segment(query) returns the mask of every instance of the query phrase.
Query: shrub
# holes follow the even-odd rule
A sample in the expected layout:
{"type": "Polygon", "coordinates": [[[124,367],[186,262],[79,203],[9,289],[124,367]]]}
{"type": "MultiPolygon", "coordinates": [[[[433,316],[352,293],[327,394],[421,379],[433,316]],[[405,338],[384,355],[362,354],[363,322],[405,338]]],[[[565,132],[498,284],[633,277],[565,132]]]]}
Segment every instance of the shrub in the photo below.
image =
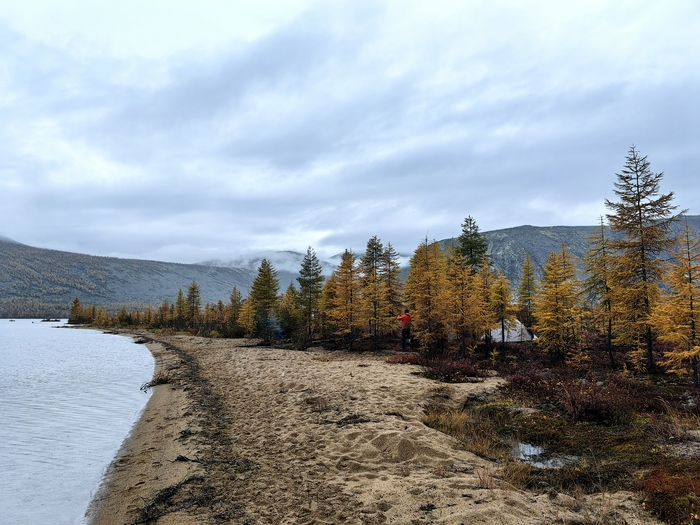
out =
{"type": "Polygon", "coordinates": [[[479,379],[485,377],[485,372],[477,367],[473,362],[467,359],[452,360],[448,358],[446,359],[435,359],[427,361],[423,364],[425,377],[448,383],[456,383],[471,382],[479,379]]]}
{"type": "Polygon", "coordinates": [[[562,405],[568,417],[574,421],[587,421],[608,424],[620,424],[629,423],[633,418],[635,406],[634,396],[624,378],[613,376],[605,381],[598,381],[594,374],[589,374],[583,379],[575,379],[563,382],[558,389],[560,392],[562,405]]]}
{"type": "Polygon", "coordinates": [[[418,365],[422,365],[424,361],[420,355],[416,353],[407,353],[405,354],[396,354],[388,357],[384,360],[390,364],[403,364],[418,365]]]}
{"type": "Polygon", "coordinates": [[[695,459],[678,463],[672,466],[660,466],[651,471],[646,477],[637,483],[637,488],[645,492],[645,506],[660,518],[671,525],[700,525],[700,473],[695,459]]]}

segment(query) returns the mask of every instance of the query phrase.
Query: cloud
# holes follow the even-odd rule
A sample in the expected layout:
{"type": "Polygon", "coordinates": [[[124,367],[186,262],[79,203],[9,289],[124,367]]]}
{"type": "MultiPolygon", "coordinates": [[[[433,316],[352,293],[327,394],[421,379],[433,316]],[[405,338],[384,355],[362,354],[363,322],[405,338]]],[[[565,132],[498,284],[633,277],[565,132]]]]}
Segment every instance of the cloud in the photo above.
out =
{"type": "MultiPolygon", "coordinates": [[[[134,29],[143,51],[115,40],[116,28],[100,18],[103,35],[82,26],[95,14],[66,25],[67,39],[41,34],[41,16],[0,15],[0,84],[0,205],[9,219],[1,234],[29,244],[107,254],[193,262],[254,249],[304,250],[310,245],[325,257],[349,248],[360,252],[373,234],[409,254],[425,236],[438,239],[458,234],[464,217],[472,215],[483,231],[520,225],[595,224],[612,192],[614,177],[632,143],[650,159],[653,170],[667,173],[662,191],[676,191],[678,204],[693,213],[700,191],[694,181],[697,170],[699,58],[689,46],[700,7],[685,0],[660,7],[629,2],[588,2],[525,4],[520,2],[411,4],[388,2],[297,3],[277,14],[265,2],[255,16],[246,12],[251,29],[205,37],[195,25],[179,42],[156,30],[150,45],[147,32],[134,29]]],[[[169,15],[170,28],[182,27],[188,13],[176,7],[169,15]]],[[[158,11],[145,10],[138,27],[146,27],[158,11]]],[[[209,5],[226,17],[225,5],[211,0],[209,5]]],[[[69,12],[79,11],[80,0],[71,0],[69,12]]],[[[193,19],[213,21],[210,16],[197,12],[193,19]]]]}

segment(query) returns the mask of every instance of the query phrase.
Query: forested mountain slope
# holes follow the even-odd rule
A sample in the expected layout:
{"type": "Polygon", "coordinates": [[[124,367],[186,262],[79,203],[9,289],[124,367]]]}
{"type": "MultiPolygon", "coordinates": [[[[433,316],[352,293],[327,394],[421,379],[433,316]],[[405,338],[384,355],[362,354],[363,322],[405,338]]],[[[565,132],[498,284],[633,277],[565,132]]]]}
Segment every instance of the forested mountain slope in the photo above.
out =
{"type": "Polygon", "coordinates": [[[234,286],[246,293],[256,274],[248,269],[228,268],[205,265],[182,264],[86,255],[31,247],[0,237],[0,317],[57,317],[67,315],[69,305],[73,298],[79,297],[83,303],[109,307],[125,305],[161,304],[164,299],[174,303],[179,289],[185,291],[194,279],[200,286],[204,302],[228,301],[234,286]]]}
{"type": "MultiPolygon", "coordinates": [[[[512,228],[483,232],[489,242],[488,252],[496,269],[502,269],[510,281],[515,293],[519,284],[522,265],[525,254],[529,253],[535,264],[537,277],[541,277],[541,271],[550,253],[560,250],[562,243],[580,265],[589,247],[588,235],[599,231],[600,226],[563,226],[541,227],[525,225],[512,228]]],[[[689,226],[700,233],[700,215],[695,215],[687,216],[689,226]]],[[[459,241],[455,238],[440,241],[441,245],[446,248],[457,245],[459,241]]],[[[685,229],[685,218],[675,223],[674,229],[677,233],[685,229]]],[[[606,235],[611,235],[610,229],[606,227],[606,235]]]]}

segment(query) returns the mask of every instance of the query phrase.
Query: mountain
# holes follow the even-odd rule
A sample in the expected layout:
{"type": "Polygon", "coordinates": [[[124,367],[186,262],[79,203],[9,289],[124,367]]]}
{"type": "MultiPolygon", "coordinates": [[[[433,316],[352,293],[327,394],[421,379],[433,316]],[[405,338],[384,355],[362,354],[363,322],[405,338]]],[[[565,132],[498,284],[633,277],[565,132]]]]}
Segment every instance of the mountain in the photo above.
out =
{"type": "MultiPolygon", "coordinates": [[[[247,296],[262,258],[267,258],[278,272],[281,294],[296,279],[304,254],[290,251],[270,251],[228,261],[208,261],[197,264],[184,264],[95,256],[31,247],[0,236],[0,318],[17,317],[66,317],[72,300],[78,296],[84,304],[92,304],[114,310],[122,306],[160,305],[164,300],[173,303],[180,288],[185,292],[194,279],[200,287],[203,302],[228,302],[234,286],[247,296]]],[[[512,228],[483,232],[489,242],[489,250],[495,269],[502,269],[517,292],[523,258],[527,252],[532,257],[539,277],[549,254],[560,249],[562,242],[574,257],[582,260],[588,248],[588,235],[597,230],[597,226],[571,226],[539,227],[526,225],[512,228]]],[[[337,265],[340,258],[335,257],[328,261],[320,261],[327,277],[337,265]]],[[[700,233],[700,216],[688,216],[689,225],[700,233]]],[[[455,238],[439,241],[444,248],[456,245],[455,238]]],[[[684,221],[679,221],[675,227],[678,232],[684,228],[684,221]]],[[[407,275],[407,261],[402,274],[407,275]]]]}
{"type": "Polygon", "coordinates": [[[200,264],[182,264],[86,255],[31,247],[5,238],[0,238],[0,318],[15,317],[66,317],[69,303],[78,296],[84,304],[93,304],[113,309],[122,305],[160,305],[165,299],[172,303],[176,298],[179,288],[185,291],[194,279],[200,285],[203,302],[228,301],[234,286],[246,294],[257,273],[248,269],[229,268],[200,264]]]}
{"type": "MultiPolygon", "coordinates": [[[[489,243],[488,251],[496,269],[501,269],[512,284],[513,291],[517,293],[523,261],[526,253],[530,254],[534,262],[536,274],[539,279],[542,275],[542,270],[548,257],[552,252],[560,250],[562,243],[578,263],[579,269],[589,247],[588,239],[591,234],[599,232],[600,226],[563,226],[541,227],[526,225],[512,228],[483,232],[489,243]]],[[[688,224],[691,228],[700,233],[700,215],[688,215],[688,224]]],[[[673,226],[674,233],[678,234],[685,230],[685,220],[679,220],[673,226]]],[[[457,237],[440,241],[441,245],[445,248],[458,245],[457,237]]],[[[610,230],[606,227],[606,235],[611,236],[610,230]]]]}

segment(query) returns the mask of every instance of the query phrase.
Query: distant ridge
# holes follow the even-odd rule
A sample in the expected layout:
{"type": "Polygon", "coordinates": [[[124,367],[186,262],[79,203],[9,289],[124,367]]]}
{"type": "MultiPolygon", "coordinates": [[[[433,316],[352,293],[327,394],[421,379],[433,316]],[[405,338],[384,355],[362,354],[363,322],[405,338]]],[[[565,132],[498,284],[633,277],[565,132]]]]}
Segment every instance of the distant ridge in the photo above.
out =
{"type": "Polygon", "coordinates": [[[234,286],[246,294],[255,276],[251,271],[241,269],[95,256],[31,247],[1,237],[0,242],[0,317],[65,317],[68,312],[68,307],[73,298],[79,297],[84,304],[93,304],[112,309],[125,305],[159,305],[165,300],[172,303],[176,299],[179,288],[185,290],[194,279],[200,285],[203,302],[228,301],[234,286]]]}
{"type": "MultiPolygon", "coordinates": [[[[523,261],[526,253],[532,257],[537,277],[541,277],[543,268],[550,254],[561,249],[563,243],[571,255],[580,263],[585,256],[589,247],[589,236],[599,230],[600,226],[558,226],[542,227],[525,225],[511,228],[483,232],[489,242],[488,252],[496,269],[501,269],[509,280],[515,294],[519,285],[523,261]]],[[[700,233],[700,215],[687,215],[688,223],[691,228],[700,233]]],[[[457,245],[457,238],[449,238],[439,242],[445,248],[457,245]]],[[[677,234],[685,228],[685,218],[676,222],[673,229],[677,234]]],[[[610,229],[606,228],[607,235],[611,235],[610,229]]]]}
{"type": "MultiPolygon", "coordinates": [[[[94,256],[28,246],[0,235],[0,318],[20,317],[66,317],[72,300],[78,296],[84,304],[92,304],[112,310],[125,306],[142,307],[149,304],[155,306],[166,300],[172,304],[180,288],[185,292],[193,280],[200,286],[203,302],[228,302],[234,286],[246,296],[255,277],[261,258],[267,257],[278,271],[281,294],[296,279],[304,254],[296,252],[272,251],[228,261],[213,261],[197,264],[185,264],[94,256]]],[[[598,226],[564,226],[542,227],[526,225],[483,233],[489,241],[489,252],[495,268],[503,270],[517,293],[523,260],[527,252],[533,259],[538,277],[551,251],[558,251],[563,243],[575,258],[582,259],[588,248],[588,237],[598,226]]],[[[332,261],[321,261],[325,274],[329,275],[338,263],[334,257],[332,261]]],[[[691,227],[700,233],[700,216],[687,216],[691,227]]],[[[444,248],[457,245],[456,237],[439,241],[444,248]]],[[[684,220],[674,226],[678,232],[684,227],[684,220]]],[[[403,275],[408,273],[404,266],[403,275]]]]}

